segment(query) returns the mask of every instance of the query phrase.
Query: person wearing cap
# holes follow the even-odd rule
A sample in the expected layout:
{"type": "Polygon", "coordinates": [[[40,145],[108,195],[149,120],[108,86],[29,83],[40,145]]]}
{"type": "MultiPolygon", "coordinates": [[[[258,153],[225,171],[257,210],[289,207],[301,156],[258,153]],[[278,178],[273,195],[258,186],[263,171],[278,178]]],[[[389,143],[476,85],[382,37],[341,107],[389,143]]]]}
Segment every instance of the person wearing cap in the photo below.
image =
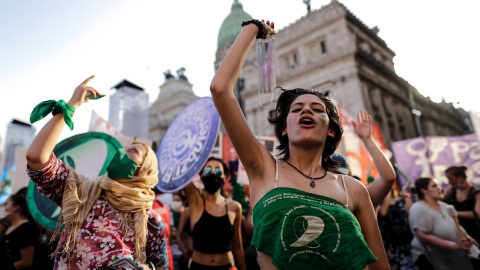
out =
{"type": "Polygon", "coordinates": [[[345,175],[353,176],[351,172],[350,168],[344,156],[343,156],[339,154],[335,153],[331,155],[332,159],[338,163],[337,173],[345,175]]]}

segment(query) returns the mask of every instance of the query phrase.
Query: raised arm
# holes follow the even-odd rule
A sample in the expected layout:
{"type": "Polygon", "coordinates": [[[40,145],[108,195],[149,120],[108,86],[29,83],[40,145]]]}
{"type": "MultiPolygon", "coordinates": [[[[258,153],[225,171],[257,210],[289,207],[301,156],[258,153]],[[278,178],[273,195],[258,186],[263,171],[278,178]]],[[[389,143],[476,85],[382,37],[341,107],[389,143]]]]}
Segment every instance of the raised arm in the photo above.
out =
{"type": "MultiPolygon", "coordinates": [[[[62,113],[58,113],[44,126],[36,136],[27,151],[26,157],[28,166],[33,170],[39,170],[44,168],[48,164],[52,152],[65,125],[66,124],[62,113]]],[[[100,94],[98,91],[91,87],[87,86],[88,82],[95,77],[91,76],[81,83],[75,90],[70,100],[67,104],[76,109],[78,107],[83,103],[89,101],[88,95],[91,94],[95,97],[100,94]]]]}
{"type": "Polygon", "coordinates": [[[188,202],[189,208],[189,212],[188,210],[190,221],[194,221],[193,224],[195,224],[198,220],[203,212],[204,206],[202,195],[195,185],[191,181],[189,184],[185,186],[184,190],[187,202],[188,202]]]}
{"type": "Polygon", "coordinates": [[[404,198],[405,202],[405,209],[407,213],[409,213],[411,206],[412,208],[413,202],[411,196],[408,190],[409,190],[411,181],[409,178],[408,180],[404,185],[402,188],[402,197],[404,198]]]}
{"type": "Polygon", "coordinates": [[[184,211],[182,213],[180,219],[176,237],[177,243],[179,247],[183,254],[184,259],[185,258],[189,258],[185,261],[187,261],[190,259],[191,255],[191,251],[188,246],[185,246],[183,239],[183,235],[184,235],[187,224],[187,222],[189,218],[189,209],[187,206],[184,211]]]}
{"type": "MultiPolygon", "coordinates": [[[[255,137],[248,126],[237,100],[233,92],[235,84],[247,55],[259,31],[259,27],[254,23],[245,25],[230,48],[215,75],[211,83],[210,88],[214,103],[229,136],[249,176],[254,172],[259,176],[263,173],[253,168],[263,168],[263,164],[266,159],[270,157],[269,153],[255,137]]],[[[264,38],[274,35],[274,23],[267,22],[263,24],[264,38]]]]}
{"type": "Polygon", "coordinates": [[[355,132],[366,146],[380,175],[374,182],[367,186],[373,205],[376,206],[380,205],[385,197],[393,186],[396,176],[395,170],[390,162],[372,138],[372,121],[371,117],[367,112],[362,110],[362,111],[358,113],[358,122],[352,121],[355,132]]]}

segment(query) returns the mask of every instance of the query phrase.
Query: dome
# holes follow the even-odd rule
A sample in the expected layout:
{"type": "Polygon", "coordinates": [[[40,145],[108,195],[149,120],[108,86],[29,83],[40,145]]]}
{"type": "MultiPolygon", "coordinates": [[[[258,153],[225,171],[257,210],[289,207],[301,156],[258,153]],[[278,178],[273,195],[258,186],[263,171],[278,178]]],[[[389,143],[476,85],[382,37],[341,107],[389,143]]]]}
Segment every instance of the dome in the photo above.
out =
{"type": "Polygon", "coordinates": [[[238,0],[234,0],[231,9],[231,13],[226,17],[222,23],[218,36],[218,45],[217,43],[218,48],[223,45],[229,42],[233,42],[242,29],[241,25],[243,21],[247,21],[253,19],[249,14],[244,11],[242,4],[238,0]]]}

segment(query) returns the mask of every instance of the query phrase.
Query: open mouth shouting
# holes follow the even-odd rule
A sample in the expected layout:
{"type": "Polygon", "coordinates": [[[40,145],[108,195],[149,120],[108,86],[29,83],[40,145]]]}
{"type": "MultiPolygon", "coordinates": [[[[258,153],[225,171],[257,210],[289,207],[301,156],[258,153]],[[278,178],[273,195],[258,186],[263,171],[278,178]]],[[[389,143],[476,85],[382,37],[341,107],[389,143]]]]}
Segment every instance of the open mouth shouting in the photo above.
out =
{"type": "Polygon", "coordinates": [[[302,116],[299,121],[300,126],[302,127],[309,128],[314,127],[316,124],[314,119],[310,116],[302,116]]]}

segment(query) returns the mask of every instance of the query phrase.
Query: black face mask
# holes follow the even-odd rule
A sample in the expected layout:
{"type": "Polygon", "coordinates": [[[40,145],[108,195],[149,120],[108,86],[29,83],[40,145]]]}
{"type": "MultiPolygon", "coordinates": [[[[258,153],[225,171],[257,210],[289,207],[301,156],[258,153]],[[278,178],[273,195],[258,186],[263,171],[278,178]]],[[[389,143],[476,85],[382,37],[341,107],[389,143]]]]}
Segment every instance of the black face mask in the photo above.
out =
{"type": "Polygon", "coordinates": [[[219,190],[224,184],[225,180],[221,177],[220,177],[215,174],[211,173],[201,177],[201,179],[204,185],[205,189],[208,193],[213,194],[219,190]]]}

